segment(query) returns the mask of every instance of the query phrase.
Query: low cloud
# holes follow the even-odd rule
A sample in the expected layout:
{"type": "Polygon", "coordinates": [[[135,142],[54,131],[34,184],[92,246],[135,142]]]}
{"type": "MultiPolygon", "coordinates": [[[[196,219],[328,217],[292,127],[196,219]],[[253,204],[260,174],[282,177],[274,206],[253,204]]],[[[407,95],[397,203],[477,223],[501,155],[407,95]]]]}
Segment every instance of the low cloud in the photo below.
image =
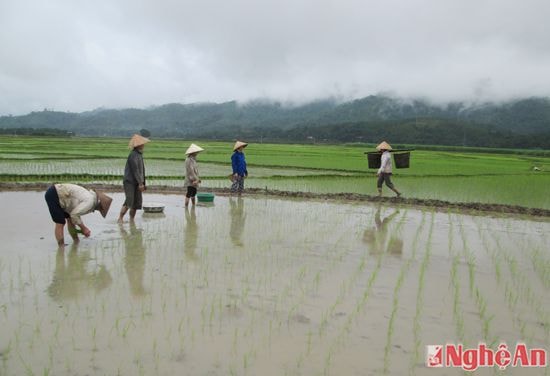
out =
{"type": "Polygon", "coordinates": [[[87,3],[69,1],[41,2],[23,0],[0,3],[0,114],[19,114],[46,108],[64,111],[82,111],[100,107],[143,107],[174,102],[215,102],[261,98],[300,103],[327,97],[350,99],[383,92],[405,97],[425,97],[435,102],[501,100],[521,97],[550,95],[550,35],[545,31],[550,4],[543,0],[528,0],[521,3],[509,0],[463,0],[363,1],[355,0],[201,1],[140,1],[118,0],[87,3]]]}

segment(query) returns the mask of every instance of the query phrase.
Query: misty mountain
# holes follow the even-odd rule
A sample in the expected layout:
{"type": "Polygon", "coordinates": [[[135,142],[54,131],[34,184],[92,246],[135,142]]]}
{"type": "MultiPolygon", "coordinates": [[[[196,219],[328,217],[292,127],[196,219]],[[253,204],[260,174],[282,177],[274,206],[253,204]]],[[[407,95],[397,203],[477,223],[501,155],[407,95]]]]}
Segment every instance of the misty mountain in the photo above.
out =
{"type": "Polygon", "coordinates": [[[347,122],[384,121],[400,121],[405,119],[422,118],[446,119],[458,123],[475,123],[493,126],[499,130],[510,130],[518,133],[529,134],[550,131],[550,98],[532,98],[513,101],[499,104],[495,103],[471,104],[456,102],[441,106],[433,105],[426,101],[420,100],[408,101],[380,96],[371,96],[342,104],[338,106],[318,120],[320,124],[335,124],[347,122]]]}
{"type": "Polygon", "coordinates": [[[434,143],[458,145],[467,144],[479,146],[489,146],[491,138],[501,140],[500,146],[519,136],[543,136],[550,131],[550,98],[530,98],[502,103],[469,104],[456,102],[443,105],[436,105],[421,99],[408,100],[383,96],[371,96],[342,103],[330,99],[292,106],[276,102],[258,100],[245,103],[232,102],[218,103],[171,104],[143,109],[101,109],[80,113],[68,113],[45,110],[21,116],[0,116],[0,128],[54,128],[73,132],[78,135],[127,136],[143,128],[149,129],[155,137],[200,137],[216,139],[233,139],[237,137],[303,141],[313,138],[330,141],[354,141],[361,140],[373,142],[383,136],[404,143],[434,143]]]}

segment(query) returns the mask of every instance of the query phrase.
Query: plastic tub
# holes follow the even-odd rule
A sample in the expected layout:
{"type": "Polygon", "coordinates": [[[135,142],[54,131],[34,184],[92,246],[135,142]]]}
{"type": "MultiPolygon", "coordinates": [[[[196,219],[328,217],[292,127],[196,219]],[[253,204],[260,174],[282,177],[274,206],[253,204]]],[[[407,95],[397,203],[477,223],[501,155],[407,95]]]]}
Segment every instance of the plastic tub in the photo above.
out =
{"type": "Polygon", "coordinates": [[[198,201],[201,202],[213,202],[214,200],[215,195],[212,193],[206,192],[202,192],[204,193],[198,193],[196,196],[198,201]]]}

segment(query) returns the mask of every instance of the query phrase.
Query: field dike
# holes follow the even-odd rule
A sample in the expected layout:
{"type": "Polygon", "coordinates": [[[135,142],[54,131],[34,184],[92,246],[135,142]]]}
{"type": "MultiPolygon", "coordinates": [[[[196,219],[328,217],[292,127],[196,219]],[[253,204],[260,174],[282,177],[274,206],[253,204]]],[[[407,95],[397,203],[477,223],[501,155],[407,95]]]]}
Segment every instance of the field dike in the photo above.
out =
{"type": "MultiPolygon", "coordinates": [[[[466,212],[470,214],[477,212],[523,215],[541,217],[550,217],[550,210],[546,209],[525,207],[514,205],[495,204],[471,202],[452,202],[440,200],[411,198],[383,197],[351,193],[316,193],[276,190],[253,188],[246,188],[245,195],[264,195],[280,197],[325,200],[330,200],[376,202],[390,203],[402,206],[434,208],[439,211],[455,211],[466,212]]],[[[0,191],[33,191],[46,190],[50,184],[38,183],[4,183],[0,182],[0,191]]],[[[176,187],[155,185],[157,186],[148,186],[148,193],[172,194],[185,193],[185,189],[176,187]]],[[[108,191],[122,192],[122,184],[82,184],[86,187],[108,191]]],[[[222,195],[231,195],[229,188],[209,188],[201,191],[206,192],[212,192],[222,195]]]]}

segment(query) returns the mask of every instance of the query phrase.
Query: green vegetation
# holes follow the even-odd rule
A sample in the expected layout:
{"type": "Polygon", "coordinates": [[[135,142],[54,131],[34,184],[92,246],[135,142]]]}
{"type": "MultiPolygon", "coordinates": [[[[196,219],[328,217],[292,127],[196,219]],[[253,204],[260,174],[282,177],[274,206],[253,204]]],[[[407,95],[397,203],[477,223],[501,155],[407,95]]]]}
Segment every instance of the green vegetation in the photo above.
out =
{"type": "Polygon", "coordinates": [[[22,127],[20,128],[0,128],[0,134],[7,135],[14,135],[37,136],[63,137],[69,137],[73,136],[73,132],[68,131],[59,129],[51,128],[26,128],[22,127]]]}
{"type": "MultiPolygon", "coordinates": [[[[550,158],[531,152],[512,150],[506,155],[502,149],[499,154],[456,148],[452,151],[439,150],[416,150],[412,152],[410,169],[395,169],[394,182],[408,198],[435,199],[456,202],[476,202],[515,205],[549,209],[550,203],[547,188],[550,183],[550,158]]],[[[376,195],[375,170],[369,170],[364,152],[374,149],[374,145],[300,145],[251,143],[246,152],[250,175],[245,186],[255,188],[322,193],[354,193],[376,195]]],[[[128,152],[126,139],[104,138],[49,138],[0,136],[0,182],[41,182],[62,181],[108,183],[117,183],[121,177],[128,152]]],[[[190,141],[184,140],[153,140],[145,150],[146,169],[150,185],[182,186],[183,181],[184,152],[190,141]]],[[[204,188],[216,188],[227,187],[229,183],[226,177],[231,171],[230,161],[232,142],[199,142],[207,150],[199,156],[199,165],[204,188]]]]}
{"type": "Polygon", "coordinates": [[[437,105],[421,100],[407,100],[382,96],[370,96],[365,98],[343,103],[327,100],[296,106],[266,101],[187,104],[171,104],[143,109],[101,109],[80,113],[70,113],[46,110],[19,116],[0,116],[0,128],[12,129],[17,128],[56,128],[82,136],[128,136],[142,128],[149,129],[155,137],[172,137],[219,140],[230,140],[236,137],[253,141],[314,143],[341,142],[376,142],[381,139],[388,139],[400,143],[430,144],[464,146],[550,149],[550,98],[531,98],[516,100],[505,103],[485,103],[476,105],[464,103],[437,105]]]}

